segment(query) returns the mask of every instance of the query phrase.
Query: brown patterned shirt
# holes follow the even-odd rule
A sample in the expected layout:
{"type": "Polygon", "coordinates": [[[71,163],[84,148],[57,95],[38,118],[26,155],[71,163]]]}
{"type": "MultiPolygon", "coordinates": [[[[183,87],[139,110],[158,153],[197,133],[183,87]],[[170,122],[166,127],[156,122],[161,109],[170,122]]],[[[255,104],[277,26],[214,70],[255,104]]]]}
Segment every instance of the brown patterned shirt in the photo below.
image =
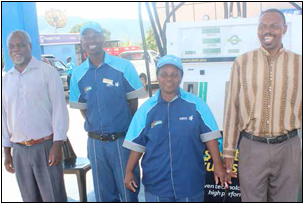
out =
{"type": "Polygon", "coordinates": [[[235,151],[239,137],[240,132],[243,130],[254,135],[262,137],[271,137],[284,134],[301,127],[302,115],[302,56],[282,48],[274,58],[271,58],[268,52],[262,47],[258,49],[244,54],[238,57],[235,61],[232,68],[230,80],[230,84],[224,120],[223,157],[234,157],[235,151]]]}

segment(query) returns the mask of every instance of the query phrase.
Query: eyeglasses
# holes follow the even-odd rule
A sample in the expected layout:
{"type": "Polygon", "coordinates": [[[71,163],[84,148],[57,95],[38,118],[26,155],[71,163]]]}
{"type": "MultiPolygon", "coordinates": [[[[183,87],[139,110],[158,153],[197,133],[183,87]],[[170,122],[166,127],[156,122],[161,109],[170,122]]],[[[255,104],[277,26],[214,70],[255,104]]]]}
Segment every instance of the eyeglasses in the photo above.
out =
{"type": "Polygon", "coordinates": [[[9,45],[8,49],[11,50],[13,50],[15,48],[21,49],[25,47],[27,45],[24,43],[18,43],[17,45],[9,44],[9,45]]]}

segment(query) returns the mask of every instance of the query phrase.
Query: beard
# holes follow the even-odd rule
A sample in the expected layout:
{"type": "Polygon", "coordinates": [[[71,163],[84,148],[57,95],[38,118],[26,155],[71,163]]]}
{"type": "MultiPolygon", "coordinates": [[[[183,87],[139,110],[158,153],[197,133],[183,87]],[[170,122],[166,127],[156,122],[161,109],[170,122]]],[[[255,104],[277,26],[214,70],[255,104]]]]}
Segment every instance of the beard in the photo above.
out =
{"type": "Polygon", "coordinates": [[[25,60],[25,56],[17,58],[16,58],[13,60],[14,64],[19,65],[23,64],[25,60]]]}

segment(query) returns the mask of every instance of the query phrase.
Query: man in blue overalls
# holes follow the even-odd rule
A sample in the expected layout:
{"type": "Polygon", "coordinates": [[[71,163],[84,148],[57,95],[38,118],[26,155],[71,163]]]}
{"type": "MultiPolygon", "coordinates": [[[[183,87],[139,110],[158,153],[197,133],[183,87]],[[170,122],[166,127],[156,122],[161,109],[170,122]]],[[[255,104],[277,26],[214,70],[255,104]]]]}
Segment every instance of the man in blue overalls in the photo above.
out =
{"type": "MultiPolygon", "coordinates": [[[[80,109],[82,114],[85,118],[85,129],[88,133],[88,155],[92,166],[95,194],[97,202],[133,202],[137,201],[138,192],[134,193],[125,188],[123,181],[124,179],[125,169],[129,154],[129,150],[123,147],[122,144],[133,115],[137,109],[138,103],[138,97],[141,96],[144,90],[135,68],[129,61],[109,55],[103,50],[104,41],[102,29],[100,25],[93,22],[89,22],[82,26],[80,31],[82,48],[89,56],[86,61],[79,66],[74,72],[71,79],[70,102],[70,107],[80,109]]],[[[137,166],[134,172],[137,183],[139,182],[139,167],[137,166]]]]}
{"type": "Polygon", "coordinates": [[[125,184],[127,188],[135,192],[138,184],[134,176],[133,171],[142,155],[145,152],[142,161],[143,177],[142,181],[145,187],[145,197],[147,202],[202,202],[204,198],[205,174],[205,167],[203,158],[203,154],[206,146],[210,152],[214,163],[214,176],[217,184],[220,177],[221,185],[229,181],[221,162],[217,139],[221,137],[221,135],[213,115],[205,102],[193,94],[186,92],[179,88],[183,74],[183,67],[180,59],[171,55],[160,58],[157,67],[157,78],[159,82],[160,90],[151,98],[142,105],[136,113],[133,119],[125,139],[123,146],[132,150],[126,167],[125,184]]]}

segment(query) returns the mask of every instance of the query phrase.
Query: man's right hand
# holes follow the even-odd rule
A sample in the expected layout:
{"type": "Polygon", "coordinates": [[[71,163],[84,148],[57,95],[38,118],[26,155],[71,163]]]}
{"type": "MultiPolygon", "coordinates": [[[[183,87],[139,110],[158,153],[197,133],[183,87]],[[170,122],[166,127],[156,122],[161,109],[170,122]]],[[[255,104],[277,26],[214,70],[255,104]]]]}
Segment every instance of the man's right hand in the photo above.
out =
{"type": "Polygon", "coordinates": [[[11,155],[6,155],[4,161],[4,163],[6,170],[10,173],[14,174],[15,172],[13,165],[13,159],[11,155]]]}
{"type": "Polygon", "coordinates": [[[134,188],[138,188],[138,187],[134,179],[134,174],[131,172],[126,172],[125,176],[124,183],[127,188],[133,192],[136,192],[136,189],[134,188]]]}

